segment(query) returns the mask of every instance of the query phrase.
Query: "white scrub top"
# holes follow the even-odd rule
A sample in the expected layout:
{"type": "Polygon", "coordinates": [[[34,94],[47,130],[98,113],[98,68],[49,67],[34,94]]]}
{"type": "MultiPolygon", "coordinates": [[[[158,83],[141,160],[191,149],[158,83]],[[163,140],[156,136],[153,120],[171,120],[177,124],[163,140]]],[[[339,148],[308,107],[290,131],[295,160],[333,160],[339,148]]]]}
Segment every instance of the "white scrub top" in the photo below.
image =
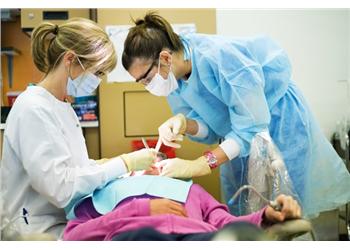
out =
{"type": "Polygon", "coordinates": [[[14,219],[21,214],[24,207],[29,213],[29,225],[25,224],[23,219],[16,220],[15,224],[20,234],[46,232],[60,238],[66,223],[65,214],[63,208],[73,199],[90,193],[95,189],[104,185],[119,176],[126,173],[126,168],[122,160],[118,157],[102,165],[97,165],[95,161],[89,159],[81,127],[78,119],[70,104],[60,101],[45,89],[38,86],[29,86],[17,99],[8,117],[4,135],[1,184],[4,208],[3,215],[4,222],[14,219]]]}

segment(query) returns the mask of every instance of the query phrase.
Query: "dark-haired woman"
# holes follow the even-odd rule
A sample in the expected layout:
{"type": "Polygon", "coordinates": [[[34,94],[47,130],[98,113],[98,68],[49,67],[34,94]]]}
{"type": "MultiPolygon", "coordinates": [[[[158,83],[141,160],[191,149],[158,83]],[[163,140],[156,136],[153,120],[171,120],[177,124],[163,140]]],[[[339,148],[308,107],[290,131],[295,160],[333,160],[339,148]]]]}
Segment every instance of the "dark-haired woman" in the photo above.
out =
{"type": "MultiPolygon", "coordinates": [[[[180,36],[175,33],[165,19],[154,13],[149,13],[142,19],[136,20],[125,41],[122,62],[127,71],[151,93],[158,96],[166,96],[175,115],[159,127],[159,134],[164,144],[174,147],[181,146],[175,142],[182,140],[184,134],[196,141],[207,144],[220,143],[218,147],[195,160],[169,159],[165,161],[163,174],[167,176],[185,178],[210,174],[212,169],[221,165],[221,180],[226,202],[230,199],[239,186],[245,183],[248,159],[252,138],[258,134],[272,140],[282,154],[283,160],[276,158],[276,164],[285,164],[303,208],[304,214],[310,216],[326,210],[333,209],[350,201],[350,176],[343,163],[323,134],[312,114],[302,94],[292,79],[290,62],[286,53],[273,41],[265,36],[237,39],[215,35],[191,34],[180,36]]],[[[243,211],[237,206],[230,209],[239,216],[243,211]]]]}

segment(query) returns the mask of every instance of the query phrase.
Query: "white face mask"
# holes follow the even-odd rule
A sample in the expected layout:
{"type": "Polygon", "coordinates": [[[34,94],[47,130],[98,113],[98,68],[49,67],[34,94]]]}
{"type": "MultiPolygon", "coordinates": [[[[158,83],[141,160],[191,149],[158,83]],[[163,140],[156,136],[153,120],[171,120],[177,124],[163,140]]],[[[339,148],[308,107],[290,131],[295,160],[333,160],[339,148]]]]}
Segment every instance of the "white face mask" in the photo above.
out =
{"type": "Polygon", "coordinates": [[[158,71],[147,86],[144,88],[147,90],[152,94],[158,96],[167,96],[172,92],[178,88],[178,83],[172,71],[171,70],[171,65],[167,80],[166,78],[165,80],[159,73],[160,67],[160,58],[159,60],[158,67],[158,71]]]}
{"type": "MultiPolygon", "coordinates": [[[[97,77],[97,76],[90,72],[85,72],[73,80],[69,75],[67,83],[67,95],[73,96],[74,97],[78,97],[91,95],[93,91],[97,88],[101,81],[101,79],[97,77]]],[[[83,66],[78,57],[77,58],[77,59],[83,69],[85,70],[84,66],[83,66]]]]}

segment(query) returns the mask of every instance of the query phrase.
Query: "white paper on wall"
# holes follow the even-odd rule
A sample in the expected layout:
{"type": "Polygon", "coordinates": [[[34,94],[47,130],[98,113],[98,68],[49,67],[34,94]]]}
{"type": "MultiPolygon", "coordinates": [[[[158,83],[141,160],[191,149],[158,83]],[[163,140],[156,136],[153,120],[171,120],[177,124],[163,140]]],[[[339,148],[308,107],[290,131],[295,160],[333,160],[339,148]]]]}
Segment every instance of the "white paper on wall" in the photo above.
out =
{"type": "MultiPolygon", "coordinates": [[[[124,46],[124,42],[127,36],[129,29],[133,26],[129,25],[110,25],[106,27],[106,31],[113,43],[117,53],[117,65],[115,69],[110,72],[107,76],[107,83],[129,82],[133,82],[136,80],[123,68],[121,60],[124,46]]],[[[194,23],[189,24],[173,24],[172,26],[175,32],[180,35],[182,34],[195,33],[196,31],[196,27],[194,23]]]]}

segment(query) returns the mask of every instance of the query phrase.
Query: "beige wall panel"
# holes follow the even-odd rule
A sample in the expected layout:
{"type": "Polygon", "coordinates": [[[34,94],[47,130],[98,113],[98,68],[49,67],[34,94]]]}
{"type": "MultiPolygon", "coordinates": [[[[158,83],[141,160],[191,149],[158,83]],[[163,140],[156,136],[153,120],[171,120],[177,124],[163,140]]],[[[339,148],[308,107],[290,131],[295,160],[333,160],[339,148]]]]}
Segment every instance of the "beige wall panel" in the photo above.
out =
{"type": "Polygon", "coordinates": [[[90,159],[94,159],[97,160],[101,158],[100,155],[100,142],[99,129],[98,127],[94,128],[83,128],[83,131],[85,139],[89,157],[90,159]]]}
{"type": "Polygon", "coordinates": [[[89,18],[89,9],[31,9],[23,8],[25,9],[21,9],[21,24],[22,28],[34,28],[41,23],[41,22],[46,21],[52,22],[56,24],[60,24],[64,22],[66,20],[43,20],[43,11],[67,11],[68,13],[68,18],[76,17],[80,17],[89,18]]]}
{"type": "Polygon", "coordinates": [[[134,136],[158,136],[158,126],[164,122],[164,117],[167,117],[171,113],[170,108],[166,102],[165,98],[160,98],[156,96],[150,94],[145,90],[141,91],[128,91],[124,92],[124,103],[125,125],[125,137],[134,136]]]}
{"type": "Polygon", "coordinates": [[[162,16],[167,19],[171,23],[177,24],[186,23],[196,23],[197,31],[199,33],[205,33],[212,34],[216,33],[216,9],[98,9],[98,22],[101,27],[105,27],[107,25],[123,25],[132,24],[132,18],[136,19],[144,16],[147,11],[152,10],[156,10],[158,14],[162,16]]]}

